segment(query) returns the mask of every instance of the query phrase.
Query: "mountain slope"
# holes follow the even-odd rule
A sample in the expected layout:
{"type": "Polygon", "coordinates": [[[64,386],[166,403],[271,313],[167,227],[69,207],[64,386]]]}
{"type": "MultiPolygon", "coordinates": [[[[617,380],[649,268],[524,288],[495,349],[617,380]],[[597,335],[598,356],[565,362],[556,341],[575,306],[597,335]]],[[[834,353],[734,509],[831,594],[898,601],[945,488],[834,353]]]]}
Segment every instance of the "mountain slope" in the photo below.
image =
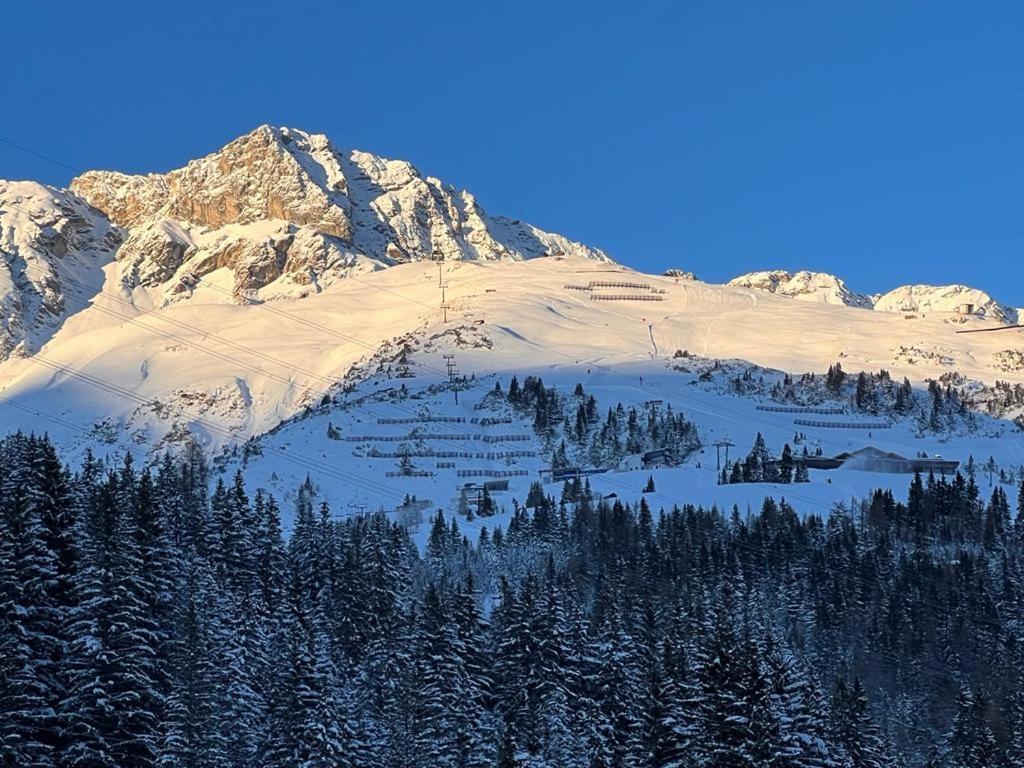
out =
{"type": "Polygon", "coordinates": [[[121,233],[100,214],[74,195],[33,182],[0,181],[0,356],[25,355],[36,351],[60,326],[63,321],[103,283],[101,268],[108,263],[121,240],[121,233]]]}
{"type": "MultiPolygon", "coordinates": [[[[957,334],[964,327],[990,327],[992,323],[977,317],[952,326],[940,316],[907,320],[901,315],[793,300],[753,290],[650,276],[584,259],[564,257],[517,262],[450,262],[444,266],[449,322],[444,322],[435,265],[412,263],[342,280],[317,295],[263,303],[224,303],[233,274],[225,267],[210,274],[188,302],[148,308],[126,302],[119,293],[106,291],[93,297],[93,305],[70,318],[37,357],[0,364],[0,383],[8,397],[37,411],[76,423],[92,435],[63,431],[70,443],[95,441],[94,426],[127,446],[180,438],[190,429],[213,451],[264,432],[342,388],[373,366],[385,365],[381,350],[397,355],[396,338],[439,339],[417,374],[445,381],[443,352],[453,352],[461,372],[477,374],[571,368],[581,371],[600,366],[663,370],[679,349],[708,358],[739,359],[790,372],[823,371],[840,359],[848,371],[885,369],[919,383],[951,372],[980,381],[1024,382],[1024,371],[1007,365],[1006,350],[1022,345],[1017,332],[957,334]],[[568,285],[582,281],[647,285],[663,294],[630,289],[638,296],[661,296],[661,300],[598,301],[568,285]]],[[[24,413],[5,411],[6,424],[24,424],[24,413]]]]}
{"type": "Polygon", "coordinates": [[[286,128],[262,126],[212,154],[168,173],[135,176],[103,171],[88,172],[73,180],[70,188],[131,233],[117,254],[127,287],[161,288],[163,302],[188,297],[194,281],[224,267],[233,271],[232,291],[237,295],[301,295],[319,291],[354,268],[363,271],[404,262],[427,260],[520,260],[561,252],[608,262],[605,253],[517,221],[487,215],[468,191],[458,191],[433,177],[422,177],[410,163],[382,158],[366,152],[338,150],[325,136],[286,128]]]}

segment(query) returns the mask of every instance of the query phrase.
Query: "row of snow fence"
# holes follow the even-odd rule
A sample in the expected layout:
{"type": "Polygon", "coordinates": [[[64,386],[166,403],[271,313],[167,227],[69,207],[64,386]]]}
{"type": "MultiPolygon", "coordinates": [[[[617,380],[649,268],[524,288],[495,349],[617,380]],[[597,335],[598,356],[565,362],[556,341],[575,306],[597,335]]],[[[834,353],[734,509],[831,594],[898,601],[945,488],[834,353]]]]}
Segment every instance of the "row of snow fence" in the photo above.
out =
{"type": "Polygon", "coordinates": [[[405,457],[426,458],[459,458],[472,459],[483,454],[467,451],[439,451],[426,449],[422,450],[394,451],[380,451],[375,449],[371,449],[366,456],[370,458],[391,459],[397,459],[405,457]]]}
{"type": "Polygon", "coordinates": [[[801,413],[827,415],[834,415],[846,413],[843,409],[839,408],[800,406],[783,406],[757,405],[756,409],[762,411],[784,413],[801,413]]]}
{"type": "Polygon", "coordinates": [[[433,477],[436,473],[429,471],[424,471],[411,470],[407,471],[389,471],[385,473],[387,477],[433,477]]]}
{"type": "Polygon", "coordinates": [[[487,443],[506,442],[522,442],[534,440],[534,436],[529,434],[483,435],[478,434],[440,433],[418,433],[412,432],[405,435],[396,436],[370,435],[351,435],[343,436],[343,440],[349,442],[410,442],[436,440],[461,442],[482,441],[487,443]]]}
{"type": "Polygon", "coordinates": [[[869,430],[890,428],[890,424],[879,422],[835,422],[795,419],[794,424],[802,426],[825,428],[856,429],[865,429],[869,430]]]}
{"type": "Polygon", "coordinates": [[[503,417],[486,417],[480,418],[474,417],[471,421],[471,423],[484,427],[502,424],[511,424],[513,419],[509,416],[503,417]]]}
{"type": "Polygon", "coordinates": [[[596,301],[663,301],[664,296],[653,294],[637,294],[633,295],[627,294],[591,294],[589,299],[596,301]]]}
{"type": "Polygon", "coordinates": [[[591,290],[598,288],[620,288],[642,290],[646,290],[655,293],[664,294],[665,290],[646,284],[634,282],[618,281],[590,281],[587,287],[591,290]]]}
{"type": "Polygon", "coordinates": [[[455,462],[436,462],[436,469],[450,469],[455,468],[456,465],[455,462]]]}
{"type": "Polygon", "coordinates": [[[526,476],[530,473],[526,470],[499,470],[477,469],[467,469],[463,470],[457,470],[457,478],[478,477],[504,478],[526,476]]]}
{"type": "Polygon", "coordinates": [[[390,452],[372,450],[367,454],[367,458],[398,459],[405,457],[416,458],[461,458],[494,461],[515,458],[529,458],[536,457],[536,451],[523,450],[517,451],[487,452],[436,451],[427,449],[428,450],[415,450],[390,452]]]}
{"type": "Polygon", "coordinates": [[[392,418],[378,418],[377,423],[380,425],[397,425],[421,423],[465,423],[464,417],[430,416],[424,416],[422,417],[392,418]]]}
{"type": "Polygon", "coordinates": [[[421,433],[411,432],[405,435],[394,436],[368,435],[354,435],[344,436],[344,440],[350,442],[371,442],[375,441],[388,442],[394,442],[426,440],[466,441],[480,439],[480,435],[452,433],[421,433]]]}

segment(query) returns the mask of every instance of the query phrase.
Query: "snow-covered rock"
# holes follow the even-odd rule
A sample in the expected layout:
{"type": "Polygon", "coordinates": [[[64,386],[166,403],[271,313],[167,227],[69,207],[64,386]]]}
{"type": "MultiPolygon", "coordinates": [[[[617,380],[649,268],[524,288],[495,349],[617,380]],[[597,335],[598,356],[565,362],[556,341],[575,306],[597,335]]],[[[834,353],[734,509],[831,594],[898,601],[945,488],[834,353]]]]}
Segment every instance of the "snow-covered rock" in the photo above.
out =
{"type": "Polygon", "coordinates": [[[883,312],[916,313],[926,314],[933,313],[956,313],[971,305],[974,313],[993,319],[1009,323],[1016,322],[1019,315],[1017,310],[1000,303],[983,291],[959,284],[946,286],[910,285],[899,287],[879,297],[875,304],[875,310],[883,312]]]}
{"type": "Polygon", "coordinates": [[[71,189],[131,233],[118,257],[124,264],[127,286],[165,287],[165,300],[188,295],[181,287],[219,268],[233,270],[236,293],[258,291],[276,283],[271,293],[293,295],[329,284],[355,267],[376,268],[397,263],[430,259],[459,260],[522,260],[546,255],[565,254],[609,261],[601,251],[511,219],[488,216],[469,192],[459,191],[433,177],[423,177],[411,163],[383,158],[366,152],[338,150],[325,136],[286,128],[262,126],[212,154],[168,173],[133,176],[110,171],[90,171],[73,180],[71,189]]]}
{"type": "Polygon", "coordinates": [[[695,281],[699,279],[694,272],[676,268],[670,268],[663,271],[663,276],[695,281]]]}
{"type": "Polygon", "coordinates": [[[756,289],[801,300],[863,308],[871,308],[880,312],[919,314],[961,312],[970,304],[973,314],[1008,323],[1016,322],[1020,311],[999,302],[985,292],[965,285],[934,286],[930,285],[906,285],[883,294],[865,295],[850,290],[842,279],[829,274],[804,271],[793,273],[781,269],[748,273],[730,280],[728,286],[756,289]]]}
{"type": "Polygon", "coordinates": [[[102,285],[103,276],[100,270],[110,259],[121,238],[121,233],[100,214],[75,195],[33,182],[0,181],[0,317],[0,361],[10,356],[31,354],[54,333],[69,314],[81,308],[102,285]]]}
{"type": "Polygon", "coordinates": [[[870,308],[872,303],[870,298],[849,289],[843,280],[830,274],[806,271],[792,273],[781,270],[748,273],[729,281],[728,285],[736,287],[753,288],[801,300],[863,308],[870,308]]]}

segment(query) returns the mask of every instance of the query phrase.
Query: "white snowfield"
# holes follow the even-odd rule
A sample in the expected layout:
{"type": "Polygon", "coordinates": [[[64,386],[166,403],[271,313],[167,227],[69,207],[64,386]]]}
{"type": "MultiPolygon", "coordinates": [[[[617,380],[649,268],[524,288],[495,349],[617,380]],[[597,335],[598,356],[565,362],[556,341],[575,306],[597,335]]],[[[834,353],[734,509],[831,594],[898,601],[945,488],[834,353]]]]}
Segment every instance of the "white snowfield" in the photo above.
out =
{"type": "MultiPolygon", "coordinates": [[[[886,369],[917,384],[951,371],[982,381],[1024,382],[1024,370],[1000,370],[1001,351],[1024,347],[1020,329],[958,335],[959,330],[998,327],[994,321],[939,314],[912,318],[843,306],[800,302],[758,291],[648,275],[586,259],[559,257],[520,262],[448,262],[439,268],[449,309],[444,323],[437,264],[412,263],[340,280],[319,294],[256,304],[226,302],[231,275],[227,269],[204,278],[187,302],[149,308],[144,289],[123,295],[117,264],[107,266],[106,289],[70,318],[34,357],[11,359],[0,365],[2,427],[44,430],[79,453],[89,447],[103,455],[127,449],[145,454],[179,445],[187,429],[214,453],[265,433],[333,392],[355,364],[370,360],[383,344],[403,336],[414,340],[409,379],[387,376],[388,365],[364,366],[368,381],[353,373],[350,401],[405,384],[412,393],[447,380],[442,354],[454,354],[460,374],[475,376],[479,384],[463,393],[458,412],[469,422],[473,406],[498,379],[505,388],[511,375],[539,375],[568,393],[577,381],[599,398],[602,413],[611,405],[661,399],[697,422],[705,444],[724,437],[736,443],[733,456],[745,454],[759,430],[776,452],[795,432],[792,415],[755,411],[755,401],[703,389],[693,375],[671,370],[677,349],[710,358],[737,359],[788,372],[823,371],[838,360],[847,371],[886,369]],[[577,290],[593,282],[643,285],[648,288],[599,287],[577,290]],[[662,301],[638,300],[635,296],[660,296],[662,301]],[[634,299],[599,300],[608,294],[634,299]]],[[[385,478],[396,463],[354,459],[350,442],[326,439],[328,422],[346,434],[374,433],[377,417],[400,417],[430,406],[432,413],[449,414],[451,392],[390,405],[369,398],[356,409],[330,411],[288,424],[263,441],[263,456],[250,459],[246,467],[266,485],[283,494],[310,473],[340,508],[356,503],[393,508],[409,490],[451,509],[455,486],[468,481],[438,473],[433,479],[385,478]]],[[[1020,433],[1006,421],[1004,427],[938,444],[902,428],[866,435],[802,428],[830,454],[871,444],[912,456],[920,450],[965,460],[972,452],[979,462],[996,453],[1003,467],[1024,465],[1020,433]]],[[[764,488],[715,486],[711,452],[670,476],[680,501],[746,503],[764,495],[764,488]]],[[[788,492],[837,499],[865,491],[881,476],[834,471],[828,488],[792,487],[788,492]]],[[[485,465],[526,469],[530,475],[512,481],[519,498],[545,461],[538,459],[485,465]]],[[[609,493],[621,481],[638,494],[642,482],[610,475],[594,482],[609,493]]],[[[478,445],[470,427],[460,427],[457,443],[478,445]]],[[[881,477],[902,490],[906,477],[881,477]]],[[[511,450],[522,445],[494,445],[486,450],[511,450]]]]}

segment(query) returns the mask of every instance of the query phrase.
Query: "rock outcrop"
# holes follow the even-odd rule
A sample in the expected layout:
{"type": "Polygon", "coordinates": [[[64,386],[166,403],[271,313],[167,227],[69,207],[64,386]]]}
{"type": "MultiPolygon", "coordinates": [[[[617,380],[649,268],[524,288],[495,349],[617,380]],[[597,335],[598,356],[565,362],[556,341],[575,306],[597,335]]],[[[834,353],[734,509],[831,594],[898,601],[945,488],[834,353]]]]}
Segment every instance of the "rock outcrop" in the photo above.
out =
{"type": "Polygon", "coordinates": [[[868,295],[857,293],[849,289],[843,280],[829,274],[804,271],[793,273],[781,270],[747,273],[731,280],[727,285],[761,290],[802,300],[872,309],[883,312],[923,314],[940,313],[963,313],[969,308],[971,314],[996,320],[1005,323],[1016,323],[1020,316],[1020,311],[999,302],[985,292],[965,285],[934,286],[930,285],[912,285],[902,286],[884,294],[868,295]]]}
{"type": "Polygon", "coordinates": [[[952,313],[963,312],[969,309],[974,314],[1008,323],[1015,323],[1018,319],[1018,311],[997,301],[986,292],[963,285],[956,284],[944,286],[916,285],[902,286],[880,296],[874,304],[877,311],[926,314],[933,313],[952,313]]]}
{"type": "Polygon", "coordinates": [[[100,269],[110,261],[122,238],[122,232],[77,196],[34,182],[0,181],[0,356],[0,361],[12,355],[32,354],[57,330],[68,315],[82,308],[101,287],[104,278],[100,269]]]}
{"type": "Polygon", "coordinates": [[[183,287],[218,269],[232,270],[236,294],[270,289],[267,293],[295,295],[319,289],[355,268],[378,268],[407,261],[431,259],[458,260],[517,260],[564,253],[605,261],[609,258],[602,252],[515,220],[488,216],[469,192],[457,190],[432,177],[423,177],[410,162],[385,159],[366,152],[339,150],[324,136],[291,129],[262,126],[215,153],[168,173],[137,176],[101,171],[87,172],[72,181],[72,190],[131,233],[116,257],[123,263],[126,286],[165,287],[165,298],[171,301],[189,294],[183,287]]]}
{"type": "Polygon", "coordinates": [[[730,280],[728,285],[732,286],[757,289],[801,300],[830,304],[836,304],[862,308],[870,308],[872,303],[870,298],[849,289],[843,280],[827,273],[804,271],[793,273],[781,270],[749,273],[730,280]]]}

